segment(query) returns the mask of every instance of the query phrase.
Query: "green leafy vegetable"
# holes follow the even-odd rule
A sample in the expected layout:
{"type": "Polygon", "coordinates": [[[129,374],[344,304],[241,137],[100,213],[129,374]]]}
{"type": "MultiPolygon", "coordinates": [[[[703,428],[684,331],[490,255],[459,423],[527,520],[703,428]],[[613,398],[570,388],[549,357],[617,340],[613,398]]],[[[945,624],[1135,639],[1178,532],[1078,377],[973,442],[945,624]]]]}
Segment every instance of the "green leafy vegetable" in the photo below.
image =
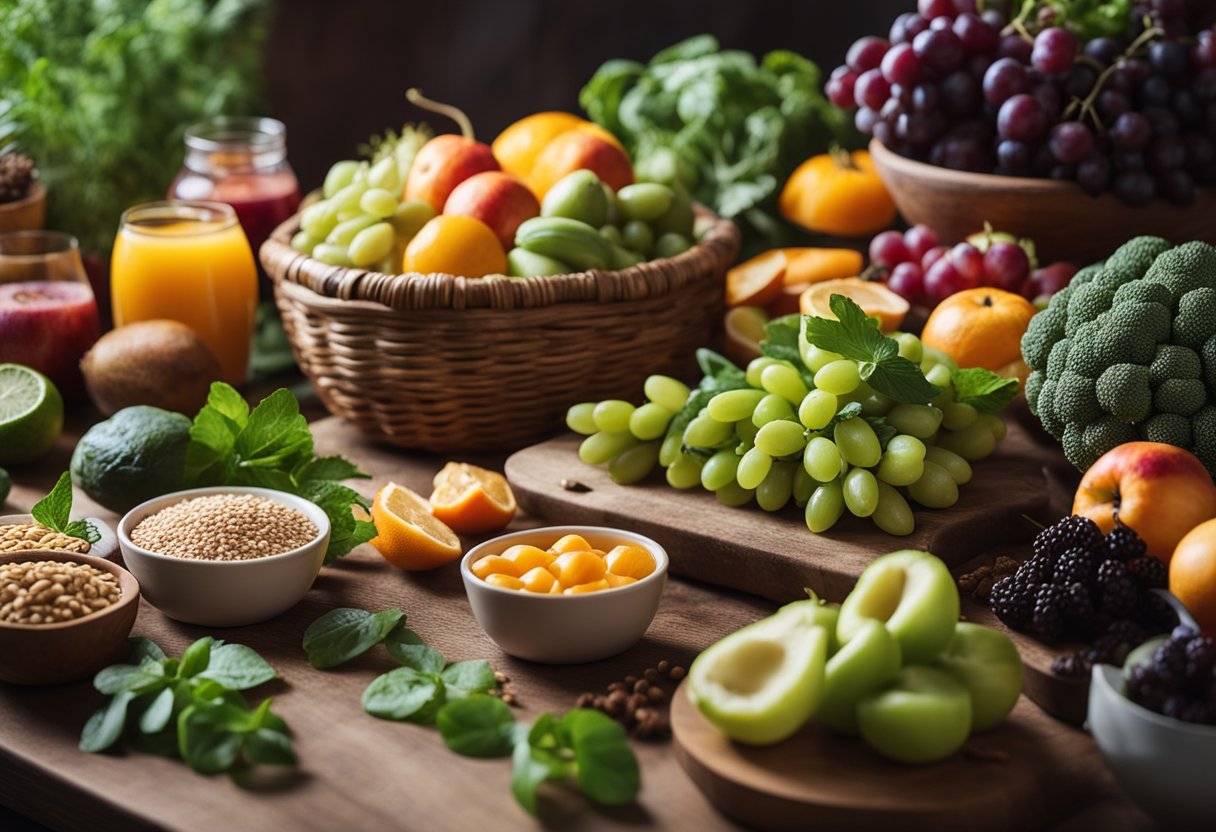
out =
{"type": "Polygon", "coordinates": [[[1005,378],[983,368],[966,368],[953,371],[951,377],[956,402],[968,404],[983,413],[996,413],[1012,401],[1019,391],[1020,384],[1017,378],[1005,378]]]}
{"type": "Polygon", "coordinates": [[[434,700],[444,695],[442,679],[434,673],[420,671],[408,666],[403,666],[377,677],[365,690],[362,697],[362,706],[366,712],[381,719],[396,720],[405,720],[415,716],[434,700]]]}
{"type": "Polygon", "coordinates": [[[8,0],[0,5],[0,128],[0,153],[12,144],[34,157],[49,191],[47,227],[67,230],[79,238],[85,251],[104,253],[110,250],[120,213],[134,204],[163,197],[182,160],[182,137],[185,127],[212,116],[256,114],[264,109],[260,104],[261,50],[270,4],[262,0],[8,0]]]}
{"type": "Polygon", "coordinates": [[[616,59],[603,64],[580,93],[580,104],[592,119],[618,136],[632,156],[640,179],[683,185],[700,201],[724,216],[743,221],[746,237],[773,237],[782,226],[775,209],[777,193],[796,166],[809,156],[826,150],[834,144],[857,144],[857,135],[844,112],[830,106],[822,94],[821,73],[814,63],[792,52],[780,50],[769,53],[759,62],[748,52],[721,49],[713,36],[700,34],[659,52],[648,64],[616,59]]]}
{"type": "Polygon", "coordinates": [[[338,480],[369,476],[341,457],[316,457],[311,433],[294,394],[285,388],[277,389],[251,411],[242,396],[229,385],[216,381],[211,387],[207,403],[196,416],[191,427],[185,465],[185,480],[198,486],[219,485],[261,486],[295,494],[316,503],[326,514],[332,525],[325,563],[341,558],[356,546],[375,537],[374,523],[356,518],[352,507],[369,508],[367,500],[338,480]]]}
{"type": "Polygon", "coordinates": [[[831,295],[830,307],[837,320],[808,316],[806,320],[806,337],[811,344],[859,362],[859,375],[876,390],[900,402],[914,404],[927,404],[941,392],[927,381],[917,365],[899,355],[896,341],[883,335],[879,329],[877,320],[866,316],[863,310],[852,300],[842,295],[831,295]]]}
{"type": "Polygon", "coordinates": [[[251,710],[239,691],[255,687],[277,676],[273,668],[250,648],[204,637],[191,644],[179,659],[167,658],[156,644],[146,639],[130,639],[133,664],[118,664],[103,669],[94,677],[94,688],[112,698],[85,723],[80,740],[81,750],[101,753],[125,738],[132,747],[179,758],[200,774],[218,774],[242,764],[291,765],[296,761],[285,722],[270,712],[271,700],[267,699],[251,710]]]}
{"type": "Polygon", "coordinates": [[[512,753],[516,740],[516,724],[510,708],[499,699],[487,696],[474,696],[449,702],[438,713],[436,723],[445,744],[453,751],[464,756],[480,758],[500,758],[512,753]]]}
{"type": "Polygon", "coordinates": [[[45,527],[69,536],[84,540],[90,544],[97,543],[100,539],[100,534],[91,522],[84,520],[70,520],[73,495],[70,472],[65,471],[50,492],[31,508],[31,514],[36,522],[45,527]]]}
{"type": "Polygon", "coordinates": [[[352,608],[338,608],[316,619],[304,632],[303,647],[313,667],[325,669],[340,665],[366,652],[381,642],[400,624],[405,621],[405,614],[399,609],[389,609],[374,613],[352,608]]]}

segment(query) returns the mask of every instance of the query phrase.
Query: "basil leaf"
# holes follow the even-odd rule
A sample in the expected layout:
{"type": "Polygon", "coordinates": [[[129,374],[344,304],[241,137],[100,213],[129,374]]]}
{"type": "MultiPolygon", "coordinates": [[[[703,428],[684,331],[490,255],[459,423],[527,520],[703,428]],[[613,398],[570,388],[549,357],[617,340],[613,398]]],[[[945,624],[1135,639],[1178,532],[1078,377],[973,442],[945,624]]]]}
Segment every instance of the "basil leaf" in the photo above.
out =
{"type": "Polygon", "coordinates": [[[166,687],[155,696],[141,715],[139,723],[139,730],[144,734],[155,734],[165,729],[172,716],[175,697],[173,689],[166,687]]]}
{"type": "Polygon", "coordinates": [[[70,472],[66,471],[61,474],[55,485],[47,495],[32,507],[31,514],[35,521],[45,527],[63,533],[69,521],[73,495],[70,472]]]}
{"type": "Polygon", "coordinates": [[[231,767],[238,758],[244,738],[241,734],[217,730],[209,720],[205,710],[200,710],[198,706],[190,706],[179,716],[177,728],[179,751],[182,758],[192,770],[204,774],[217,774],[231,767]]]}
{"type": "Polygon", "coordinates": [[[141,664],[146,660],[161,662],[167,657],[162,649],[152,640],[142,637],[132,637],[127,640],[132,650],[131,661],[136,664],[141,664]]]}
{"type": "Polygon", "coordinates": [[[165,676],[163,668],[158,662],[148,661],[138,665],[118,664],[103,669],[94,676],[93,684],[96,690],[103,694],[110,695],[125,691],[139,693],[165,683],[165,676]]]}
{"type": "Polygon", "coordinates": [[[245,645],[223,643],[211,649],[210,662],[204,673],[198,674],[199,678],[213,680],[232,690],[248,690],[278,677],[275,669],[253,650],[245,645]]]}
{"type": "Polygon", "coordinates": [[[210,659],[210,654],[213,638],[204,636],[189,646],[183,654],[177,672],[178,678],[192,678],[207,669],[210,659]]]}
{"type": "Polygon", "coordinates": [[[251,711],[243,699],[238,698],[236,702],[219,700],[205,701],[197,701],[187,709],[191,714],[190,719],[196,726],[204,726],[212,730],[228,733],[247,733],[257,729],[259,720],[255,711],[251,711]]]}
{"type": "Polygon", "coordinates": [[[329,543],[326,554],[326,563],[330,563],[348,553],[357,546],[370,540],[376,536],[376,530],[372,521],[356,519],[353,509],[356,505],[365,510],[370,506],[366,499],[352,489],[332,480],[306,480],[299,483],[295,492],[315,503],[326,513],[331,526],[329,543]]]}
{"type": "Polygon", "coordinates": [[[498,698],[487,696],[473,696],[468,698],[450,701],[438,712],[436,723],[444,742],[453,752],[466,756],[480,758],[498,758],[511,754],[516,739],[515,720],[509,707],[498,698]]]}
{"type": "Polygon", "coordinates": [[[404,720],[418,713],[435,698],[443,692],[442,681],[436,676],[421,673],[410,667],[400,667],[378,677],[369,684],[362,695],[362,705],[366,712],[381,719],[404,720]]]}
{"type": "Polygon", "coordinates": [[[621,724],[599,712],[587,709],[576,709],[567,713],[562,722],[567,729],[577,764],[578,781],[585,794],[597,803],[611,806],[628,804],[634,801],[640,786],[640,776],[636,757],[630,745],[624,728],[621,724]]]}
{"type": "Polygon", "coordinates": [[[382,641],[405,616],[401,610],[393,609],[384,610],[373,614],[364,610],[349,608],[338,608],[320,617],[309,626],[304,635],[303,646],[313,667],[320,669],[335,667],[360,655],[382,641]]]}
{"type": "Polygon", "coordinates": [[[295,765],[297,759],[289,738],[277,731],[261,728],[245,737],[242,749],[244,756],[250,763],[262,765],[295,765]]]}
{"type": "Polygon", "coordinates": [[[234,387],[223,382],[213,382],[210,388],[206,408],[229,420],[235,429],[231,431],[234,436],[246,427],[250,418],[250,412],[248,404],[238,391],[234,387]]]}
{"type": "Polygon", "coordinates": [[[484,693],[496,687],[497,683],[493,669],[489,662],[485,660],[471,660],[452,663],[442,670],[441,676],[450,695],[454,690],[462,694],[479,693],[484,693]]]}
{"type": "Polygon", "coordinates": [[[312,480],[330,480],[334,481],[355,478],[370,478],[369,474],[361,470],[353,463],[340,456],[318,457],[302,464],[293,474],[294,479],[300,482],[312,480]]]}
{"type": "MultiPolygon", "coordinates": [[[[876,390],[902,403],[917,404],[927,404],[940,394],[941,390],[929,382],[916,364],[894,353],[875,363],[862,365],[860,375],[866,381],[876,390]]],[[[886,339],[890,344],[895,345],[894,340],[886,339]]]]}
{"type": "Polygon", "coordinates": [[[537,758],[531,745],[525,742],[518,742],[515,747],[513,755],[513,764],[511,784],[512,792],[518,802],[525,810],[534,815],[537,813],[537,795],[540,784],[550,777],[551,767],[537,758]]]}
{"type": "Polygon", "coordinates": [[[121,691],[114,696],[108,704],[93,714],[84,726],[79,743],[79,748],[84,751],[94,753],[102,751],[113,745],[120,737],[124,729],[128,705],[136,695],[129,691],[121,691]]]}
{"type": "Polygon", "coordinates": [[[439,674],[444,670],[446,662],[442,654],[437,650],[424,644],[406,644],[396,643],[389,650],[390,654],[405,666],[412,668],[420,673],[433,676],[439,674]]]}
{"type": "Polygon", "coordinates": [[[239,459],[238,467],[248,467],[265,464],[269,459],[281,463],[289,461],[288,470],[295,467],[297,456],[311,457],[313,449],[313,439],[306,420],[299,410],[299,402],[293,393],[285,388],[280,388],[261,401],[253,410],[245,427],[236,438],[233,448],[239,459]]]}
{"type": "Polygon", "coordinates": [[[956,402],[969,404],[982,413],[996,413],[1012,401],[1019,391],[1019,380],[1012,378],[1005,378],[983,368],[967,368],[954,371],[951,376],[956,402]]]}

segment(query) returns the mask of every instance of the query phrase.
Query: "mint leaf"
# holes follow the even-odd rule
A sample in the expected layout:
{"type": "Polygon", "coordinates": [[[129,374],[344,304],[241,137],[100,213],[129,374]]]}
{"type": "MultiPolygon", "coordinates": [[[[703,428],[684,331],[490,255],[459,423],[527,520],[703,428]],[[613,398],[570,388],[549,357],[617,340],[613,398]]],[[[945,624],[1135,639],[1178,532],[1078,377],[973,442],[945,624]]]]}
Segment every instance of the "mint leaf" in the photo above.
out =
{"type": "Polygon", "coordinates": [[[250,763],[260,765],[294,765],[297,761],[296,755],[287,736],[277,731],[264,728],[260,728],[245,737],[242,747],[242,754],[250,763]]]}
{"type": "Polygon", "coordinates": [[[63,530],[64,534],[84,540],[91,545],[97,543],[101,538],[100,533],[91,521],[83,520],[75,520],[68,523],[63,530]]]}
{"type": "Polygon", "coordinates": [[[250,410],[248,404],[238,391],[225,382],[212,382],[206,407],[211,409],[231,422],[235,427],[234,436],[248,425],[250,414],[250,410]]]}
{"type": "Polygon", "coordinates": [[[154,689],[166,682],[166,676],[162,665],[153,661],[146,661],[138,665],[122,664],[105,667],[94,676],[93,685],[98,692],[107,695],[128,691],[138,694],[154,689]]]}
{"type": "Polygon", "coordinates": [[[697,387],[693,389],[681,411],[675,415],[669,425],[666,436],[682,436],[685,429],[714,396],[721,392],[749,387],[744,372],[724,357],[710,350],[702,348],[697,350],[697,361],[705,374],[697,387]]]}
{"type": "Polygon", "coordinates": [[[451,663],[442,670],[441,676],[449,692],[458,692],[464,695],[487,692],[496,687],[497,683],[493,669],[487,660],[470,660],[451,663]]]}
{"type": "Polygon", "coordinates": [[[197,676],[217,682],[232,690],[246,690],[256,687],[277,677],[275,669],[260,656],[257,652],[246,646],[238,644],[217,643],[211,650],[210,661],[206,670],[197,676]]]}
{"type": "Polygon", "coordinates": [[[537,813],[537,795],[540,784],[550,777],[551,771],[550,765],[540,759],[530,743],[526,742],[518,742],[515,746],[513,757],[513,764],[511,784],[512,792],[518,802],[525,810],[534,815],[537,813]]]}
{"type": "Polygon", "coordinates": [[[353,478],[370,478],[369,474],[361,470],[353,463],[340,456],[318,457],[303,463],[293,474],[293,478],[300,483],[315,480],[341,480],[353,478]]]}
{"type": "Polygon", "coordinates": [[[956,402],[968,404],[983,413],[997,413],[1015,398],[1019,390],[1019,379],[1003,377],[983,368],[967,368],[954,371],[951,376],[956,402]]]}
{"type": "Polygon", "coordinates": [[[888,424],[884,417],[864,417],[866,421],[874,431],[878,439],[881,448],[885,450],[890,440],[896,436],[899,432],[894,427],[888,424]]]}
{"type": "Polygon", "coordinates": [[[124,729],[128,705],[136,694],[129,691],[121,691],[112,698],[109,703],[91,716],[84,726],[79,743],[79,748],[83,751],[94,753],[102,751],[112,746],[121,736],[124,729]]]}
{"type": "Polygon", "coordinates": [[[212,706],[196,703],[187,707],[178,718],[177,727],[179,750],[183,760],[193,770],[202,774],[217,774],[230,768],[237,761],[244,739],[239,731],[225,730],[224,725],[240,720],[243,715],[227,705],[212,706]]]}
{"type": "MultiPolygon", "coordinates": [[[[925,378],[918,365],[898,355],[893,354],[872,365],[861,367],[861,376],[871,387],[901,403],[918,404],[928,404],[942,392],[925,378]]],[[[895,345],[893,340],[887,339],[888,343],[895,345]]]]}
{"type": "Polygon", "coordinates": [[[789,362],[797,369],[804,383],[810,389],[814,389],[814,374],[804,364],[798,346],[800,335],[800,317],[796,315],[787,315],[768,322],[765,327],[765,338],[760,344],[760,349],[763,355],[789,362]]]}
{"type": "Polygon", "coordinates": [[[323,669],[337,666],[365,652],[383,640],[406,616],[398,609],[383,610],[374,614],[364,610],[349,608],[340,608],[331,611],[314,621],[304,633],[303,646],[313,667],[323,669]]]}
{"type": "Polygon", "coordinates": [[[81,520],[69,521],[73,500],[72,482],[70,472],[66,471],[61,474],[55,485],[47,495],[32,507],[31,515],[38,524],[65,535],[78,538],[92,544],[100,540],[100,535],[90,522],[81,520]]]}
{"type": "Polygon", "coordinates": [[[298,457],[312,457],[313,441],[306,419],[299,411],[299,403],[294,394],[285,388],[280,388],[261,401],[249,416],[248,423],[235,440],[234,449],[238,457],[238,468],[285,468],[289,471],[298,463],[298,457]]]}
{"type": "Polygon", "coordinates": [[[148,704],[139,720],[139,729],[144,734],[155,734],[165,729],[171,719],[175,700],[175,691],[170,687],[165,687],[148,704]]]}
{"type": "Polygon", "coordinates": [[[142,637],[134,637],[127,639],[132,651],[131,659],[133,663],[141,664],[149,660],[157,662],[164,660],[166,656],[161,648],[152,640],[142,637]]]}
{"type": "Polygon", "coordinates": [[[573,709],[561,721],[568,732],[577,765],[578,782],[585,794],[597,803],[611,806],[628,804],[634,801],[640,786],[640,776],[636,757],[629,744],[624,726],[601,712],[587,709],[573,709]]]}
{"type": "Polygon", "coordinates": [[[860,416],[862,412],[861,404],[857,402],[849,402],[843,406],[831,420],[821,429],[817,431],[807,433],[808,439],[818,436],[826,436],[831,437],[836,426],[841,423],[860,416]]]}
{"type": "Polygon", "coordinates": [[[446,664],[444,657],[439,651],[425,644],[409,644],[395,643],[390,651],[391,655],[404,665],[424,674],[433,676],[441,674],[446,664]]]}
{"type": "Polygon", "coordinates": [[[353,512],[353,506],[359,506],[366,510],[370,505],[367,500],[352,489],[334,481],[317,479],[301,482],[296,493],[315,503],[326,513],[331,525],[330,539],[324,562],[330,563],[350,552],[353,548],[374,538],[377,534],[374,524],[368,520],[357,520],[353,512]]]}
{"type": "Polygon", "coordinates": [[[191,441],[187,449],[185,468],[186,481],[197,486],[218,485],[227,483],[235,463],[235,441],[248,422],[249,406],[234,388],[222,382],[214,382],[211,386],[207,403],[195,417],[189,432],[191,441]]]}
{"type": "Polygon", "coordinates": [[[410,667],[401,667],[375,678],[365,690],[362,697],[363,708],[369,715],[388,720],[405,720],[419,714],[433,700],[442,701],[443,684],[437,675],[422,673],[410,667]]]}
{"type": "Polygon", "coordinates": [[[189,646],[183,654],[177,672],[178,678],[191,678],[198,675],[208,668],[213,639],[209,637],[202,637],[189,646]]]}
{"type": "Polygon", "coordinates": [[[438,712],[436,723],[444,742],[453,752],[466,756],[478,758],[499,758],[511,754],[516,740],[516,726],[514,717],[509,707],[498,698],[487,696],[474,696],[449,702],[438,712]]]}

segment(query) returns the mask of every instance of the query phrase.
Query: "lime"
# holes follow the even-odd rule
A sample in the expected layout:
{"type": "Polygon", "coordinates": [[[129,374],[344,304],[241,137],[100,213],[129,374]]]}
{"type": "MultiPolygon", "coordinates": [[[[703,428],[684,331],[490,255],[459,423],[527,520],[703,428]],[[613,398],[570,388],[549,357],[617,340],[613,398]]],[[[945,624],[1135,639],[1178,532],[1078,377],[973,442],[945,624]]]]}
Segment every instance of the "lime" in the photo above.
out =
{"type": "Polygon", "coordinates": [[[78,442],[71,460],[72,482],[99,504],[118,513],[123,513],[144,501],[183,488],[185,459],[191,420],[179,413],[142,405],[122,409],[107,420],[94,425],[78,442]]]}
{"type": "Polygon", "coordinates": [[[0,464],[31,462],[49,451],[56,441],[62,428],[64,409],[62,397],[52,382],[39,372],[19,364],[0,364],[0,464]]]}

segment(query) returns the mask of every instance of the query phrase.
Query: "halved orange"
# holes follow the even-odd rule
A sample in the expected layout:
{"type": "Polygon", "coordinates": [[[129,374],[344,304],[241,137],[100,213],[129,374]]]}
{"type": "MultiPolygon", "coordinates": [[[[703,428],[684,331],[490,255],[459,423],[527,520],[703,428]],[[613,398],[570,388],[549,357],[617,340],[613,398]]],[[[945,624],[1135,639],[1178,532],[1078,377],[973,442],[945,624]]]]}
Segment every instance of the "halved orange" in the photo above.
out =
{"type": "Polygon", "coordinates": [[[761,355],[759,343],[765,336],[765,327],[768,321],[768,317],[762,308],[753,306],[739,306],[727,310],[724,319],[724,353],[733,361],[742,366],[751,360],[761,355]]]}
{"type": "Polygon", "coordinates": [[[462,553],[461,541],[453,530],[432,515],[426,500],[412,490],[391,481],[378,491],[372,503],[371,516],[378,533],[370,542],[390,564],[406,570],[417,571],[436,568],[459,558],[462,553]]]}
{"type": "Polygon", "coordinates": [[[812,285],[804,291],[800,298],[800,309],[802,313],[830,319],[836,319],[830,308],[830,297],[837,294],[845,296],[857,303],[868,316],[878,318],[882,332],[892,332],[899,328],[910,308],[909,302],[882,284],[853,277],[820,282],[812,285]]]}
{"type": "Polygon", "coordinates": [[[858,276],[862,271],[864,264],[862,253],[852,249],[808,247],[788,247],[781,249],[788,259],[784,280],[786,285],[808,283],[815,283],[831,279],[838,279],[858,276]]]}
{"type": "Polygon", "coordinates": [[[726,274],[726,303],[728,307],[748,305],[755,306],[763,306],[777,299],[780,294],[788,261],[784,252],[778,248],[758,255],[731,268],[726,274]]]}
{"type": "Polygon", "coordinates": [[[433,481],[434,490],[429,499],[433,516],[457,532],[471,534],[498,530],[507,527],[517,511],[516,500],[506,479],[502,474],[465,463],[449,462],[436,475],[433,481]]]}

